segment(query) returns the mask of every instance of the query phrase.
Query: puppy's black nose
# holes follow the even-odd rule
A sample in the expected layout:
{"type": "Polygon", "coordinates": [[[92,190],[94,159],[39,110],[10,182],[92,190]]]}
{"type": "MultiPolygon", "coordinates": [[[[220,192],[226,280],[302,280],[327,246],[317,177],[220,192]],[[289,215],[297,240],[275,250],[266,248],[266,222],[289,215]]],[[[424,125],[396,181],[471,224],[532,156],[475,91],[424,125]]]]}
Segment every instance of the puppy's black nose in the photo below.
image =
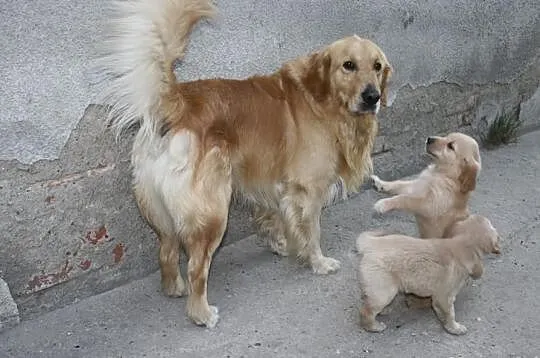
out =
{"type": "Polygon", "coordinates": [[[432,137],[428,137],[426,141],[426,144],[429,144],[427,145],[431,144],[435,142],[435,138],[432,137]]]}
{"type": "Polygon", "coordinates": [[[361,96],[365,104],[370,105],[374,105],[378,102],[380,98],[380,94],[378,90],[373,85],[369,84],[366,88],[361,94],[361,96]]]}

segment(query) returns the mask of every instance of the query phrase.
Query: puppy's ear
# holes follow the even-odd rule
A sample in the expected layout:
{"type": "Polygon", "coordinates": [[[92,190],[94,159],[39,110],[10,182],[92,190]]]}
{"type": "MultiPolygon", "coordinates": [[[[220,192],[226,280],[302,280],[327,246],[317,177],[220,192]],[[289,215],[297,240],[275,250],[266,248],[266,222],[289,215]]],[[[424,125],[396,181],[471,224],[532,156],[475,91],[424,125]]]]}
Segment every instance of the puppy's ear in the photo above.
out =
{"type": "Polygon", "coordinates": [[[460,189],[462,193],[466,193],[475,190],[476,186],[476,182],[478,173],[480,169],[480,165],[476,162],[465,162],[462,168],[461,174],[459,175],[458,180],[460,185],[460,189]]]}
{"type": "Polygon", "coordinates": [[[311,55],[306,66],[304,75],[302,77],[302,82],[305,88],[313,97],[318,102],[324,102],[330,95],[331,90],[330,77],[331,58],[327,51],[321,51],[323,52],[318,52],[311,55]]]}
{"type": "Polygon", "coordinates": [[[388,94],[389,81],[392,75],[393,71],[392,67],[388,64],[387,64],[383,71],[383,74],[381,84],[381,105],[385,107],[387,106],[388,94]]]}

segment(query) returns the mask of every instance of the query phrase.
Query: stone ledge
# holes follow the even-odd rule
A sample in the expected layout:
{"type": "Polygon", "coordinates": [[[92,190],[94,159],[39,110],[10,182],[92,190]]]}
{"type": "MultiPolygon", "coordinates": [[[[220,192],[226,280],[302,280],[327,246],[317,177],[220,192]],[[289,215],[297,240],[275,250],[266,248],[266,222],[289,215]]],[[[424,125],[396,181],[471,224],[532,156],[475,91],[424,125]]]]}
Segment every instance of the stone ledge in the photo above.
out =
{"type": "Polygon", "coordinates": [[[17,325],[20,321],[18,308],[11,294],[10,290],[6,282],[0,277],[0,333],[13,327],[17,325]]]}

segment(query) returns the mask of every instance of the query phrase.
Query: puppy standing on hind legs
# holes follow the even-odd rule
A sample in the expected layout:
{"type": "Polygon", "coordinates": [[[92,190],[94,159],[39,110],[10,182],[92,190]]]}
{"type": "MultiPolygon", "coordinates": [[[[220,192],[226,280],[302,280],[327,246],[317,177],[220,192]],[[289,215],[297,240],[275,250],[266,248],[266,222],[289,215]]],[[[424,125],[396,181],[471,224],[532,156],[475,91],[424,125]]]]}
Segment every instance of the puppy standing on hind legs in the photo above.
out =
{"type": "Polygon", "coordinates": [[[159,256],[163,289],[169,296],[180,296],[188,292],[187,314],[197,324],[214,327],[218,319],[217,309],[208,304],[207,290],[208,276],[213,254],[220,242],[227,224],[229,206],[233,192],[250,202],[260,211],[259,222],[275,239],[275,251],[286,253],[290,247],[297,249],[297,254],[308,262],[316,274],[328,274],[339,269],[339,261],[323,255],[320,245],[320,215],[327,195],[336,181],[342,180],[348,192],[356,190],[372,167],[370,155],[377,131],[376,114],[387,97],[387,83],[392,71],[384,53],[372,42],[354,35],[336,41],[320,50],[287,62],[276,72],[267,76],[255,76],[242,80],[218,79],[177,82],[172,65],[184,55],[191,29],[199,20],[214,15],[214,8],[209,0],[128,0],[116,2],[118,16],[114,21],[100,66],[111,82],[105,102],[111,104],[110,118],[117,131],[136,123],[141,124],[133,145],[132,158],[135,195],[141,212],[162,241],[159,256]],[[178,267],[181,247],[187,253],[188,261],[187,286],[178,267]]]}
{"type": "Polygon", "coordinates": [[[401,210],[415,214],[420,238],[445,237],[446,231],[456,221],[465,218],[469,215],[468,204],[471,192],[475,189],[477,177],[481,168],[481,161],[478,144],[473,138],[461,133],[451,133],[445,137],[429,137],[426,141],[426,152],[432,157],[433,161],[417,178],[410,180],[383,181],[377,175],[372,175],[373,184],[376,190],[395,196],[378,200],[374,206],[374,210],[379,213],[385,213],[392,210],[401,210]]]}

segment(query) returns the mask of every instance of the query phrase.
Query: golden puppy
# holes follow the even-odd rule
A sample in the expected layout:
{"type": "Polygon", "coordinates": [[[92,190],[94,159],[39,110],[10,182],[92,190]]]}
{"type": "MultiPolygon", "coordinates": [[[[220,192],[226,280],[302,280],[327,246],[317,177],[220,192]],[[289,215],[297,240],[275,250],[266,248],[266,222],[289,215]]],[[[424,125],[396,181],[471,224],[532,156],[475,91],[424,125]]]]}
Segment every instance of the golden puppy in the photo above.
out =
{"type": "Polygon", "coordinates": [[[374,174],[372,177],[374,186],[376,190],[394,195],[394,197],[378,200],[373,207],[379,213],[385,213],[392,210],[401,210],[413,213],[416,218],[420,238],[437,237],[445,237],[447,229],[456,221],[468,217],[468,203],[471,192],[475,189],[477,176],[481,168],[481,161],[478,144],[473,138],[461,133],[452,133],[444,137],[428,137],[426,143],[426,151],[433,159],[433,163],[426,168],[416,179],[410,180],[384,181],[374,174]]]}
{"type": "Polygon", "coordinates": [[[457,335],[466,333],[466,327],[455,321],[454,304],[455,298],[468,278],[478,279],[483,273],[482,256],[488,253],[500,254],[498,233],[487,218],[479,215],[471,215],[466,219],[455,223],[448,231],[449,239],[437,239],[423,240],[402,235],[386,235],[376,232],[364,232],[358,238],[356,244],[358,252],[362,254],[359,273],[363,302],[360,312],[362,327],[369,331],[378,332],[386,328],[385,324],[375,320],[378,313],[392,301],[398,292],[411,293],[421,297],[431,297],[433,309],[448,332],[457,335]]]}
{"type": "Polygon", "coordinates": [[[226,229],[229,205],[233,196],[251,204],[261,231],[268,233],[274,250],[285,255],[291,250],[308,262],[316,274],[326,274],[339,270],[339,261],[323,255],[320,245],[320,217],[322,208],[337,181],[342,179],[348,190],[355,190],[372,168],[370,155],[377,130],[376,114],[385,101],[391,67],[382,51],[374,43],[356,36],[343,38],[316,52],[286,63],[273,74],[240,80],[214,79],[177,83],[173,69],[175,61],[183,56],[192,27],[201,19],[215,14],[210,0],[131,0],[118,2],[118,18],[113,20],[106,54],[101,60],[104,73],[110,75],[112,82],[107,99],[112,106],[111,120],[118,130],[140,122],[140,128],[134,142],[132,157],[135,194],[140,210],[160,238],[159,259],[163,289],[168,296],[181,296],[189,291],[187,314],[196,324],[214,327],[218,320],[218,310],[207,302],[207,283],[212,257],[226,229]],[[187,288],[179,270],[180,248],[188,254],[187,288]]]}

